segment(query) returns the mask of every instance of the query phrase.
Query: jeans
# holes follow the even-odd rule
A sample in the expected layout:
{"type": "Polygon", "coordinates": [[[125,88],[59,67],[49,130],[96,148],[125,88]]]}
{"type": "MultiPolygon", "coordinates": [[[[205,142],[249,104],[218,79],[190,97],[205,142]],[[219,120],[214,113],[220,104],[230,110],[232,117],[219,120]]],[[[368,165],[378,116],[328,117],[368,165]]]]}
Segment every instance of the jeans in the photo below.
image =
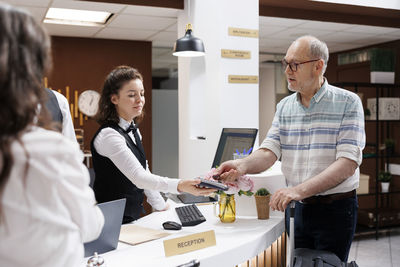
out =
{"type": "MultiPolygon", "coordinates": [[[[297,201],[295,207],[294,223],[295,227],[294,231],[295,235],[295,248],[306,248],[329,251],[335,253],[343,262],[347,262],[348,256],[355,231],[357,219],[358,202],[356,196],[348,198],[334,201],[329,204],[324,204],[320,203],[314,204],[304,204],[297,201]]],[[[289,207],[286,210],[286,229],[289,229],[289,218],[290,220],[289,207]]]]}

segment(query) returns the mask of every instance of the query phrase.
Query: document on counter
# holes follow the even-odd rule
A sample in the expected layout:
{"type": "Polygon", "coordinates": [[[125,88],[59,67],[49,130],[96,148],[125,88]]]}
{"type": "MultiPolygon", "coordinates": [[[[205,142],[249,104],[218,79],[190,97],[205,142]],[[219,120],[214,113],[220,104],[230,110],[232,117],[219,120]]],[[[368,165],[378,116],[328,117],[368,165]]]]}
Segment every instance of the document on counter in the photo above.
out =
{"type": "Polygon", "coordinates": [[[136,245],[139,244],[164,237],[170,235],[170,234],[163,231],[153,229],[135,225],[136,224],[126,224],[121,226],[120,236],[119,237],[119,241],[132,245],[136,245]]]}

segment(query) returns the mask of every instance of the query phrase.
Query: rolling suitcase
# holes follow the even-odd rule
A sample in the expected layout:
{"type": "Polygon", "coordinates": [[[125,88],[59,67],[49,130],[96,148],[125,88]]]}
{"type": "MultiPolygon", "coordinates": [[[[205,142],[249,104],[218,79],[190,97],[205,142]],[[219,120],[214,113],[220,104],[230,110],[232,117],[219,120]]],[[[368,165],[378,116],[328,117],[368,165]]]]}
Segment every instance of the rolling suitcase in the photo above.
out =
{"type": "Polygon", "coordinates": [[[290,212],[290,222],[289,229],[290,233],[289,240],[289,250],[288,252],[289,256],[288,267],[358,267],[358,265],[353,261],[349,263],[344,263],[333,253],[328,251],[308,249],[309,248],[302,248],[294,249],[294,218],[295,202],[293,201],[289,204],[290,212]]]}

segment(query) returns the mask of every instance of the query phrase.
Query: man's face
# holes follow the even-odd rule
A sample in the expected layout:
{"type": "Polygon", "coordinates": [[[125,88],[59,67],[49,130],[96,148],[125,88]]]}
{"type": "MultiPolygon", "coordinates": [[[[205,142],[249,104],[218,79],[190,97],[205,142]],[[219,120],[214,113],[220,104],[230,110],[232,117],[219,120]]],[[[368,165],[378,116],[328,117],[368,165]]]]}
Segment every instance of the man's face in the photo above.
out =
{"type": "Polygon", "coordinates": [[[304,40],[300,40],[293,43],[289,48],[284,59],[289,64],[294,63],[296,64],[292,64],[293,71],[288,65],[285,70],[285,74],[288,82],[288,86],[289,90],[301,93],[310,88],[318,77],[315,69],[315,65],[319,61],[315,61],[302,64],[297,64],[316,59],[310,58],[309,53],[309,43],[304,40]],[[296,66],[297,70],[295,72],[296,66]]]}

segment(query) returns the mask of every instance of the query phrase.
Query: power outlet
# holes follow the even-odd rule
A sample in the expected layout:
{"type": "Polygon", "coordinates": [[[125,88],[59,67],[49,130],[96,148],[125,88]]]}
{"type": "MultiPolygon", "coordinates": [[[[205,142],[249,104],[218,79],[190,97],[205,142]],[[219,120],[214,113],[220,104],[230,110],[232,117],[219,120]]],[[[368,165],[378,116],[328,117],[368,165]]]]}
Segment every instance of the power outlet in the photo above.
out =
{"type": "Polygon", "coordinates": [[[393,164],[389,164],[389,166],[388,170],[391,174],[396,175],[400,175],[400,164],[395,164],[391,163],[393,164]]]}

